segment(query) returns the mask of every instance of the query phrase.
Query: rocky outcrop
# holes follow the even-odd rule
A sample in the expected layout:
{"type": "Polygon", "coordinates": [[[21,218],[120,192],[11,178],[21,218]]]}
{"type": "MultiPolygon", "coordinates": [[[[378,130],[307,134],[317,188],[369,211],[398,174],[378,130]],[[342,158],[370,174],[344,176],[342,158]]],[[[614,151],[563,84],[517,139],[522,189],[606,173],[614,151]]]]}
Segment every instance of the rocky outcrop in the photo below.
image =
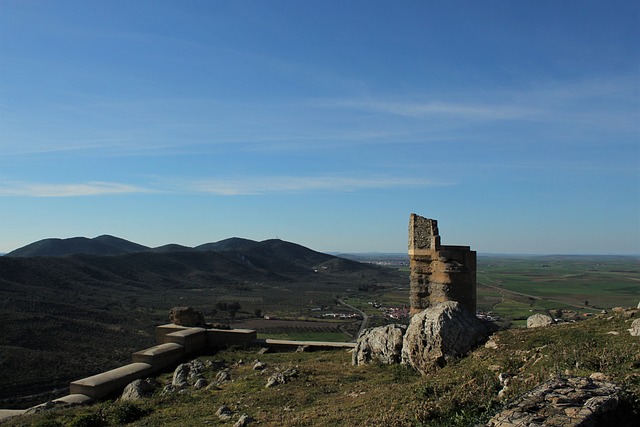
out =
{"type": "Polygon", "coordinates": [[[640,336],[640,318],[637,318],[639,319],[635,319],[631,324],[631,329],[630,327],[629,331],[632,336],[640,336]]]}
{"type": "Polygon", "coordinates": [[[490,427],[539,426],[576,426],[585,427],[614,426],[623,427],[636,425],[630,405],[625,399],[621,388],[612,383],[580,377],[556,378],[544,383],[507,405],[503,411],[493,417],[485,426],[490,427]]]}
{"type": "Polygon", "coordinates": [[[554,324],[555,322],[553,318],[547,315],[537,313],[527,318],[527,328],[546,327],[554,324]]]}
{"type": "Polygon", "coordinates": [[[464,355],[477,346],[487,340],[490,331],[487,325],[454,301],[448,301],[436,305],[413,316],[405,334],[402,351],[402,363],[407,364],[424,374],[444,365],[447,361],[464,355]]]}
{"type": "Polygon", "coordinates": [[[195,310],[191,307],[175,307],[170,310],[169,316],[170,322],[176,325],[188,327],[207,327],[203,313],[195,310]]]}
{"type": "Polygon", "coordinates": [[[366,329],[362,331],[358,338],[357,343],[352,355],[352,365],[360,365],[376,361],[383,364],[393,364],[401,362],[402,356],[403,337],[406,331],[406,325],[393,324],[384,326],[366,329]]]}

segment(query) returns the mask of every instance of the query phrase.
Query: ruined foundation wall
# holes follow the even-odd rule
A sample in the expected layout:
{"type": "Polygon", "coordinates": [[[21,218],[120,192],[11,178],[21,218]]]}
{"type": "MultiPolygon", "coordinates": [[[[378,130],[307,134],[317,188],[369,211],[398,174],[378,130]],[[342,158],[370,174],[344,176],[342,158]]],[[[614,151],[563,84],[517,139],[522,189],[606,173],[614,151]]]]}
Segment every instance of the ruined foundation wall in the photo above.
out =
{"type": "Polygon", "coordinates": [[[437,220],[425,218],[415,214],[411,214],[409,225],[409,246],[408,250],[410,259],[410,314],[414,314],[422,311],[432,305],[446,301],[457,301],[466,309],[475,315],[476,309],[476,251],[471,251],[469,246],[441,246],[437,220]]]}

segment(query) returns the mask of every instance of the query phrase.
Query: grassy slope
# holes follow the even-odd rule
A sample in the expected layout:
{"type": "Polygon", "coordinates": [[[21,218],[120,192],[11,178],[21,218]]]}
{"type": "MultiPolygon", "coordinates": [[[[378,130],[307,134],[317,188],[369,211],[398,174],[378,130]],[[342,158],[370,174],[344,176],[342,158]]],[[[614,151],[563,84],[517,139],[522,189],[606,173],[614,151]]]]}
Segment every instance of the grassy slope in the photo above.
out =
{"type": "MultiPolygon", "coordinates": [[[[130,426],[180,426],[227,425],[214,416],[218,406],[227,405],[239,415],[246,412],[265,426],[468,426],[483,421],[499,410],[503,402],[497,396],[500,386],[496,375],[501,371],[514,376],[507,398],[513,398],[555,375],[576,375],[587,376],[594,372],[602,372],[628,390],[636,409],[640,411],[640,340],[626,332],[632,318],[617,314],[611,320],[603,316],[574,324],[541,329],[515,329],[499,332],[494,339],[499,344],[499,349],[479,348],[466,357],[424,378],[404,366],[351,366],[349,353],[343,351],[308,353],[282,353],[258,355],[255,351],[227,351],[202,358],[226,362],[229,367],[242,358],[246,363],[232,368],[231,373],[234,381],[212,390],[202,390],[162,396],[159,391],[153,398],[136,403],[136,407],[149,412],[130,426]],[[295,366],[301,374],[287,384],[265,389],[266,380],[271,373],[295,366]],[[266,372],[251,370],[252,361],[258,358],[269,366],[266,372]]],[[[100,413],[113,420],[116,414],[132,409],[120,403],[108,402],[85,408],[67,409],[10,421],[7,425],[71,425],[79,419],[100,413]]],[[[211,380],[218,372],[213,368],[205,374],[211,380]]],[[[170,374],[159,377],[164,384],[170,382],[170,374]]]]}

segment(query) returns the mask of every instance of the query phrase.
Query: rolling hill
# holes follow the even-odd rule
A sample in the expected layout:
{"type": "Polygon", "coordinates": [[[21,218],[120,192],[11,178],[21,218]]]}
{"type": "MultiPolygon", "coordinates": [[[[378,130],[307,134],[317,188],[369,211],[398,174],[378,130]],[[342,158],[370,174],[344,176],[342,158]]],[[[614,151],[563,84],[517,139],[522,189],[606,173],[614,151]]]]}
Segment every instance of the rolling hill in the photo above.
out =
{"type": "Polygon", "coordinates": [[[116,237],[108,235],[103,235],[91,239],[84,237],[75,237],[66,239],[50,238],[41,240],[27,245],[10,252],[4,256],[11,257],[63,256],[77,254],[111,255],[149,250],[151,248],[116,237]]]}

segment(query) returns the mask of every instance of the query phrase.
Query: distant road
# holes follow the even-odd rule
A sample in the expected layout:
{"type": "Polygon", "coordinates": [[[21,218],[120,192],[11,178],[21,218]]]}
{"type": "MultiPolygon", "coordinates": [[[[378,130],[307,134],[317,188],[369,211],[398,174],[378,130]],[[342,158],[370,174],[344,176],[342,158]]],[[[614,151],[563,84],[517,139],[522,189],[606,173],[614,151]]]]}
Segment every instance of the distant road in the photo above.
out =
{"type": "Polygon", "coordinates": [[[357,340],[358,335],[359,336],[363,329],[365,329],[369,319],[368,315],[364,312],[353,306],[348,304],[341,299],[336,300],[341,304],[353,310],[361,315],[363,319],[360,328],[357,333],[354,340],[353,341],[357,340]]]}

